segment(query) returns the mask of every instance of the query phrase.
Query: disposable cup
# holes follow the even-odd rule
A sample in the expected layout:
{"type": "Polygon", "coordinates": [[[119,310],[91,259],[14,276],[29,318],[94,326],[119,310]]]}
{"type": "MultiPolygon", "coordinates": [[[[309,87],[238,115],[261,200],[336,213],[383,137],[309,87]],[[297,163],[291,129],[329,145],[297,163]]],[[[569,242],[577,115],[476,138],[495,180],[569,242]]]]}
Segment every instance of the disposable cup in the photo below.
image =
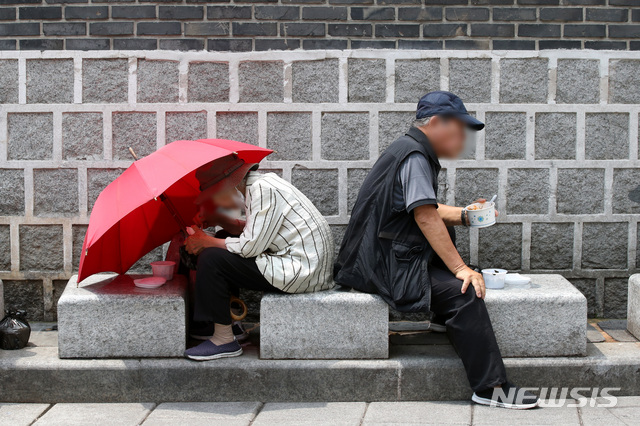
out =
{"type": "Polygon", "coordinates": [[[153,276],[165,278],[169,282],[173,277],[174,271],[176,264],[174,261],[157,261],[151,263],[152,270],[153,276]]]}
{"type": "Polygon", "coordinates": [[[505,279],[507,274],[507,270],[501,269],[483,269],[482,272],[485,283],[485,287],[489,289],[500,289],[504,288],[505,284],[505,279]]]}
{"type": "Polygon", "coordinates": [[[484,203],[474,203],[466,207],[465,206],[470,227],[479,228],[487,227],[496,224],[495,209],[495,203],[491,202],[486,202],[484,203]]]}

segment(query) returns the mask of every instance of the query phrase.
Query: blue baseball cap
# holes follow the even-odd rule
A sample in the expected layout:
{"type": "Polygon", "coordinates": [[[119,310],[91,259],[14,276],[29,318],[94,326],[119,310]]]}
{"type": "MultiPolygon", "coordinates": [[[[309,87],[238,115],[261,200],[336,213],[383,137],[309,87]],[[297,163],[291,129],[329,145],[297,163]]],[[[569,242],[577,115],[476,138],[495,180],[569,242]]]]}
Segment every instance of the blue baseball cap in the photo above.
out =
{"type": "Polygon", "coordinates": [[[453,93],[445,91],[433,91],[423,96],[418,102],[416,114],[416,118],[420,119],[437,115],[453,117],[457,118],[464,122],[471,129],[475,131],[482,130],[486,125],[470,115],[466,109],[462,100],[453,93]]]}

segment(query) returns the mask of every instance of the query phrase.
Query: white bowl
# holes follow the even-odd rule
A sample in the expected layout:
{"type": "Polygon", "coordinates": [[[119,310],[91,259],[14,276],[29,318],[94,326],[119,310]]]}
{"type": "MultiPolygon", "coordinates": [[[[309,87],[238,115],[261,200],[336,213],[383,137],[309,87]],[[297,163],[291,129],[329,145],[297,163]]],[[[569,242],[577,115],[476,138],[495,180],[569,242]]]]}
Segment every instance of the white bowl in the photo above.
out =
{"type": "Polygon", "coordinates": [[[482,272],[485,283],[485,287],[488,289],[500,289],[504,288],[505,284],[505,279],[507,274],[507,270],[501,269],[490,268],[488,269],[483,269],[482,272]]]}
{"type": "Polygon", "coordinates": [[[166,283],[166,279],[162,277],[157,277],[153,276],[153,277],[142,278],[133,280],[136,287],[148,289],[155,289],[160,287],[166,283]]]}
{"type": "Polygon", "coordinates": [[[490,226],[496,223],[495,208],[495,203],[491,202],[487,202],[483,203],[474,203],[465,207],[470,227],[481,228],[490,226]]]}

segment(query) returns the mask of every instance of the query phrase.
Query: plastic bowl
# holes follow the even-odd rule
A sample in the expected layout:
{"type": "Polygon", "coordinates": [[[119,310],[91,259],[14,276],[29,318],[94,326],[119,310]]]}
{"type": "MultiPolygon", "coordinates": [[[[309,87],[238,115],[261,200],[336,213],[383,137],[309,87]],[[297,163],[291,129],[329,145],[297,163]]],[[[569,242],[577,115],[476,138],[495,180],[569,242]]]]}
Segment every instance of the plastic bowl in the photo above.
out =
{"type": "Polygon", "coordinates": [[[490,226],[496,223],[495,210],[495,203],[489,202],[484,203],[474,203],[465,207],[470,227],[481,228],[490,226]]]}
{"type": "Polygon", "coordinates": [[[172,280],[176,264],[174,261],[157,261],[151,263],[152,270],[153,276],[165,278],[168,281],[172,280]]]}
{"type": "Polygon", "coordinates": [[[501,269],[496,269],[493,268],[489,269],[483,269],[482,272],[485,283],[485,287],[488,289],[500,289],[504,288],[505,284],[505,279],[507,274],[507,270],[501,269]]]}

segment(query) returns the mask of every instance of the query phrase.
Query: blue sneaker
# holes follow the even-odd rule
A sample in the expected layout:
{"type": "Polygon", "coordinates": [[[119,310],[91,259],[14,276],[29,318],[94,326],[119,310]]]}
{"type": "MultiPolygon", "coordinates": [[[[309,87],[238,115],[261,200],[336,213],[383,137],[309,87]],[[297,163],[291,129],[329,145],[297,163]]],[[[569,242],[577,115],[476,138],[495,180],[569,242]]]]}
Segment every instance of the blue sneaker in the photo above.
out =
{"type": "Polygon", "coordinates": [[[189,349],[184,352],[185,357],[198,361],[203,361],[229,357],[234,357],[242,355],[243,351],[242,348],[236,340],[232,342],[219,346],[214,344],[209,340],[207,340],[197,346],[189,349]]]}

